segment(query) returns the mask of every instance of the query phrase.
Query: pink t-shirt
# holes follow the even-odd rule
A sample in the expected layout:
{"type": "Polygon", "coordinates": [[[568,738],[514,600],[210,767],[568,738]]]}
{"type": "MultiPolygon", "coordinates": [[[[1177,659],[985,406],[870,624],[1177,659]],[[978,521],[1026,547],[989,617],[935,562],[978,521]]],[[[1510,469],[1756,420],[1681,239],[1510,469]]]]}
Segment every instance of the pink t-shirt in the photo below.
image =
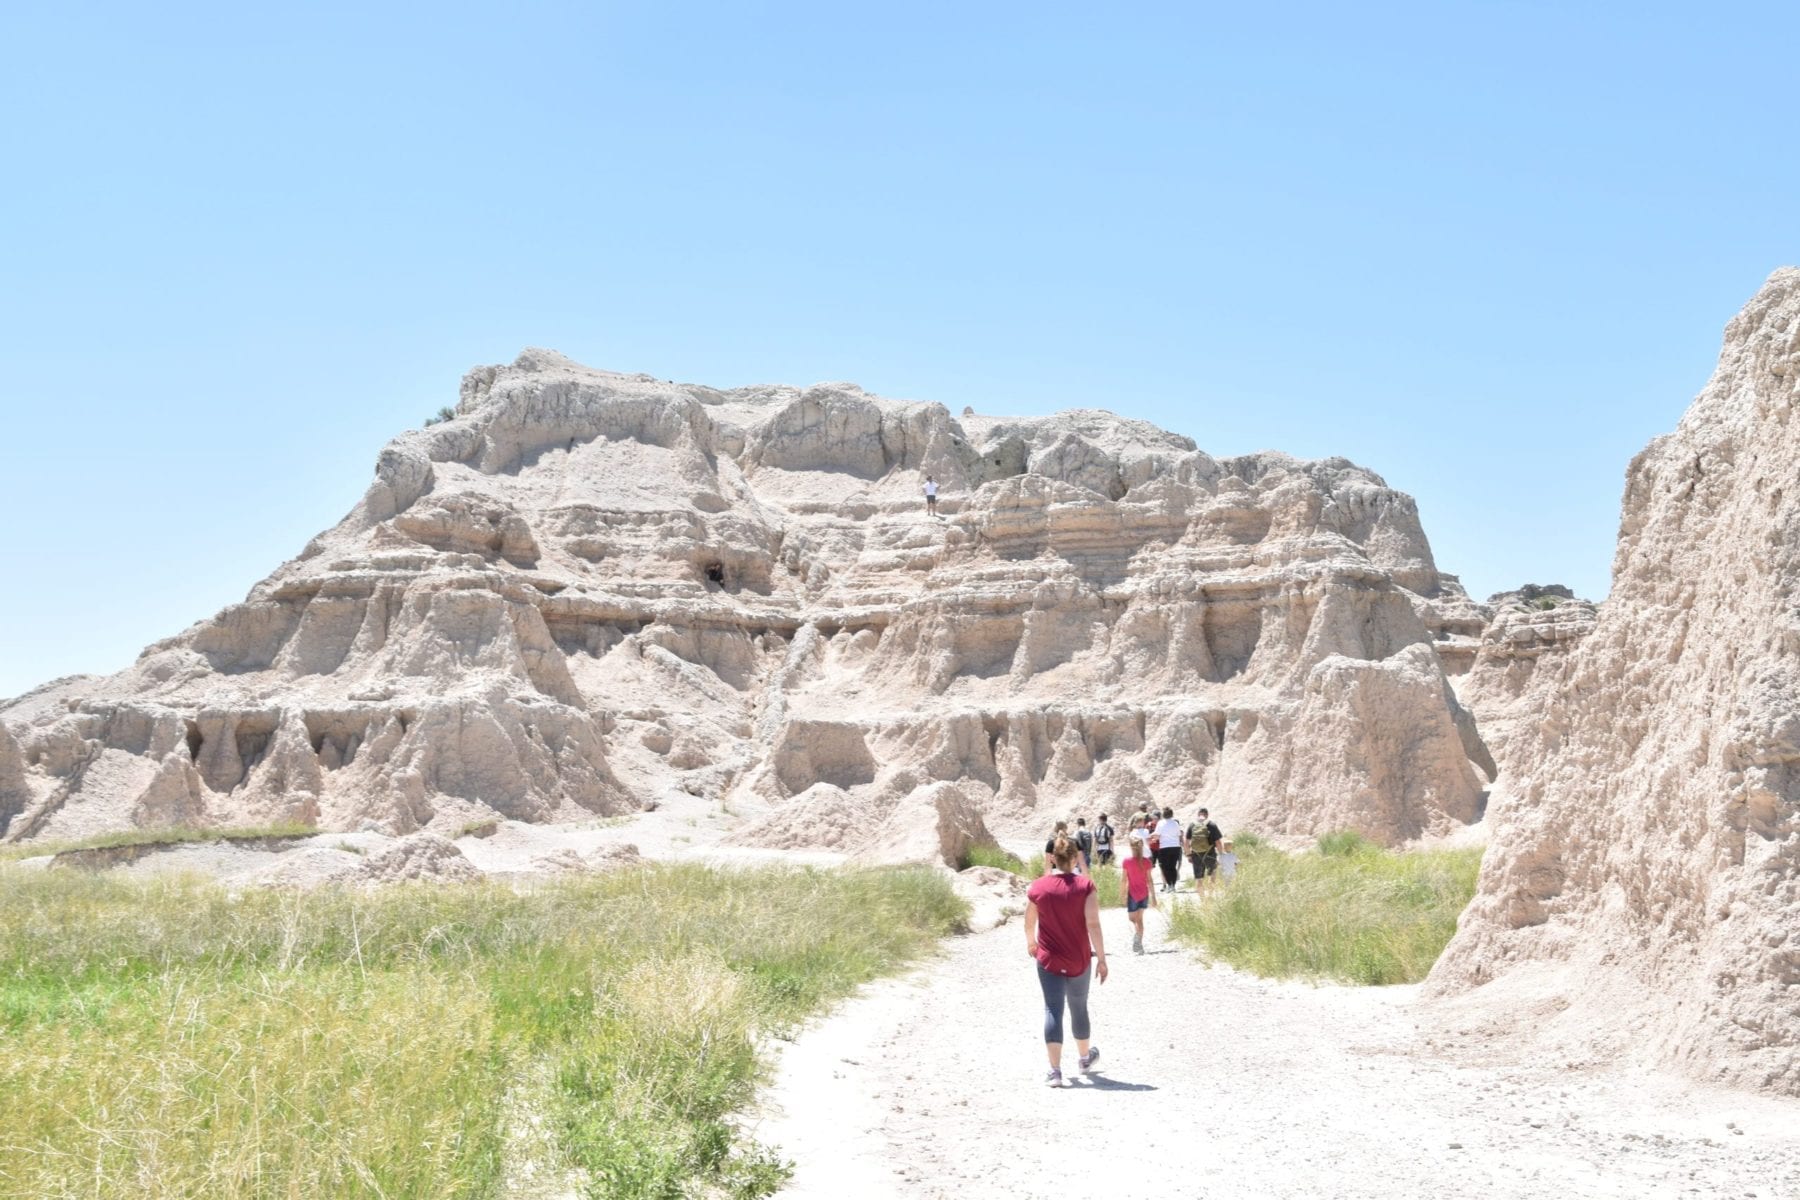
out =
{"type": "Polygon", "coordinates": [[[1153,860],[1148,858],[1140,859],[1129,857],[1121,860],[1121,867],[1127,881],[1129,900],[1141,901],[1149,899],[1150,889],[1151,869],[1154,864],[1153,860]]]}
{"type": "Polygon", "coordinates": [[[1087,971],[1092,953],[1085,918],[1086,899],[1096,891],[1090,878],[1073,874],[1053,873],[1039,878],[1028,888],[1028,900],[1037,906],[1038,914],[1038,962],[1050,973],[1076,978],[1087,971]]]}

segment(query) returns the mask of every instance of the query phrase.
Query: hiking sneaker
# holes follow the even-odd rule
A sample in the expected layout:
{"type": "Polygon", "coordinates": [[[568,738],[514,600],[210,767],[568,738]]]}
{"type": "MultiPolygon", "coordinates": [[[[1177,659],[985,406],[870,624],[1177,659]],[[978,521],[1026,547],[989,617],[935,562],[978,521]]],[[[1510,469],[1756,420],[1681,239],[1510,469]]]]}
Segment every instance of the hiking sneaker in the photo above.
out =
{"type": "Polygon", "coordinates": [[[1047,1085],[1052,1088],[1062,1088],[1066,1086],[1062,1072],[1058,1069],[1051,1069],[1048,1073],[1046,1079],[1047,1085]]]}
{"type": "Polygon", "coordinates": [[[1134,933],[1132,947],[1134,953],[1141,954],[1145,952],[1141,933],[1134,933]]]}
{"type": "Polygon", "coordinates": [[[1091,1071],[1100,1056],[1100,1052],[1098,1046],[1091,1046],[1089,1052],[1085,1055],[1080,1056],[1079,1062],[1081,1070],[1085,1073],[1091,1071]]]}

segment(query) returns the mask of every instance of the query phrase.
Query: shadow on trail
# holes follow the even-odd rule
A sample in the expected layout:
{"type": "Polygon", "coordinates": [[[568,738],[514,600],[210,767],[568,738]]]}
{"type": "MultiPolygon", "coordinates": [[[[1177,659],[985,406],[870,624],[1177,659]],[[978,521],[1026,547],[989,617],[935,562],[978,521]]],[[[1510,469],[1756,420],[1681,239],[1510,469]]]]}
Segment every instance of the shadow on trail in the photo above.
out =
{"type": "Polygon", "coordinates": [[[1159,1090],[1155,1085],[1122,1081],[1099,1075],[1087,1075],[1070,1090],[1079,1090],[1086,1088],[1107,1091],[1117,1091],[1138,1092],[1159,1090]]]}

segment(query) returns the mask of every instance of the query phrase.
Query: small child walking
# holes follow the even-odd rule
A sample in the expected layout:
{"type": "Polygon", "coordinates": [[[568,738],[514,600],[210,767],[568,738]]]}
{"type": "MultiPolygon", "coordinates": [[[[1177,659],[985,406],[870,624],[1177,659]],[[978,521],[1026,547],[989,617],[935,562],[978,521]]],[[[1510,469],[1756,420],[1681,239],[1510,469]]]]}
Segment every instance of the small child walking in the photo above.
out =
{"type": "Polygon", "coordinates": [[[1229,838],[1224,838],[1219,843],[1217,857],[1217,874],[1221,880],[1229,881],[1234,878],[1238,862],[1238,858],[1233,849],[1233,841],[1229,838]]]}
{"type": "Polygon", "coordinates": [[[1134,930],[1133,953],[1143,954],[1143,911],[1158,904],[1151,882],[1153,860],[1149,857],[1146,840],[1133,834],[1128,840],[1129,850],[1120,865],[1126,882],[1127,911],[1134,930]]]}

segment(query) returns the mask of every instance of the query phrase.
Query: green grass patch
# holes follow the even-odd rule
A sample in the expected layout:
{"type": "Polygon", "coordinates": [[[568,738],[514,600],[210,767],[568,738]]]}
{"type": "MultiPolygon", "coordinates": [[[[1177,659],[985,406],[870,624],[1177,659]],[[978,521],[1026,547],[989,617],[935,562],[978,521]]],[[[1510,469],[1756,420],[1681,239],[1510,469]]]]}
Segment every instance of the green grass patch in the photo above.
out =
{"type": "Polygon", "coordinates": [[[940,876],[924,870],[730,872],[680,864],[553,882],[524,895],[496,885],[231,894],[201,882],[0,869],[0,1195],[111,1197],[495,1197],[526,1158],[541,1177],[564,1178],[592,1197],[766,1196],[785,1170],[733,1125],[760,1077],[756,1038],[781,1034],[862,981],[905,965],[966,919],[966,908],[940,876]]]}
{"type": "Polygon", "coordinates": [[[282,823],[262,826],[215,828],[176,827],[151,830],[134,829],[77,840],[24,842],[0,845],[0,862],[80,850],[214,842],[230,839],[293,838],[313,836],[319,832],[316,827],[294,823],[282,823]]]}
{"type": "Polygon", "coordinates": [[[1095,885],[1099,905],[1103,908],[1123,907],[1125,902],[1125,884],[1122,870],[1115,866],[1102,866],[1094,865],[1089,873],[1095,885]]]}
{"type": "Polygon", "coordinates": [[[1380,850],[1379,846],[1357,831],[1338,831],[1324,834],[1317,841],[1315,849],[1321,855],[1329,857],[1345,857],[1380,850]]]}
{"type": "Polygon", "coordinates": [[[1323,836],[1314,850],[1289,855],[1245,834],[1234,838],[1240,862],[1236,879],[1198,900],[1177,905],[1172,915],[1173,934],[1233,966],[1269,977],[1302,977],[1376,986],[1421,981],[1455,932],[1457,918],[1473,896],[1481,856],[1480,850],[1387,851],[1352,832],[1323,836]]]}
{"type": "Polygon", "coordinates": [[[977,866],[994,867],[1029,879],[1035,877],[1035,873],[1017,856],[996,845],[976,845],[969,848],[960,865],[961,869],[977,866]]]}

